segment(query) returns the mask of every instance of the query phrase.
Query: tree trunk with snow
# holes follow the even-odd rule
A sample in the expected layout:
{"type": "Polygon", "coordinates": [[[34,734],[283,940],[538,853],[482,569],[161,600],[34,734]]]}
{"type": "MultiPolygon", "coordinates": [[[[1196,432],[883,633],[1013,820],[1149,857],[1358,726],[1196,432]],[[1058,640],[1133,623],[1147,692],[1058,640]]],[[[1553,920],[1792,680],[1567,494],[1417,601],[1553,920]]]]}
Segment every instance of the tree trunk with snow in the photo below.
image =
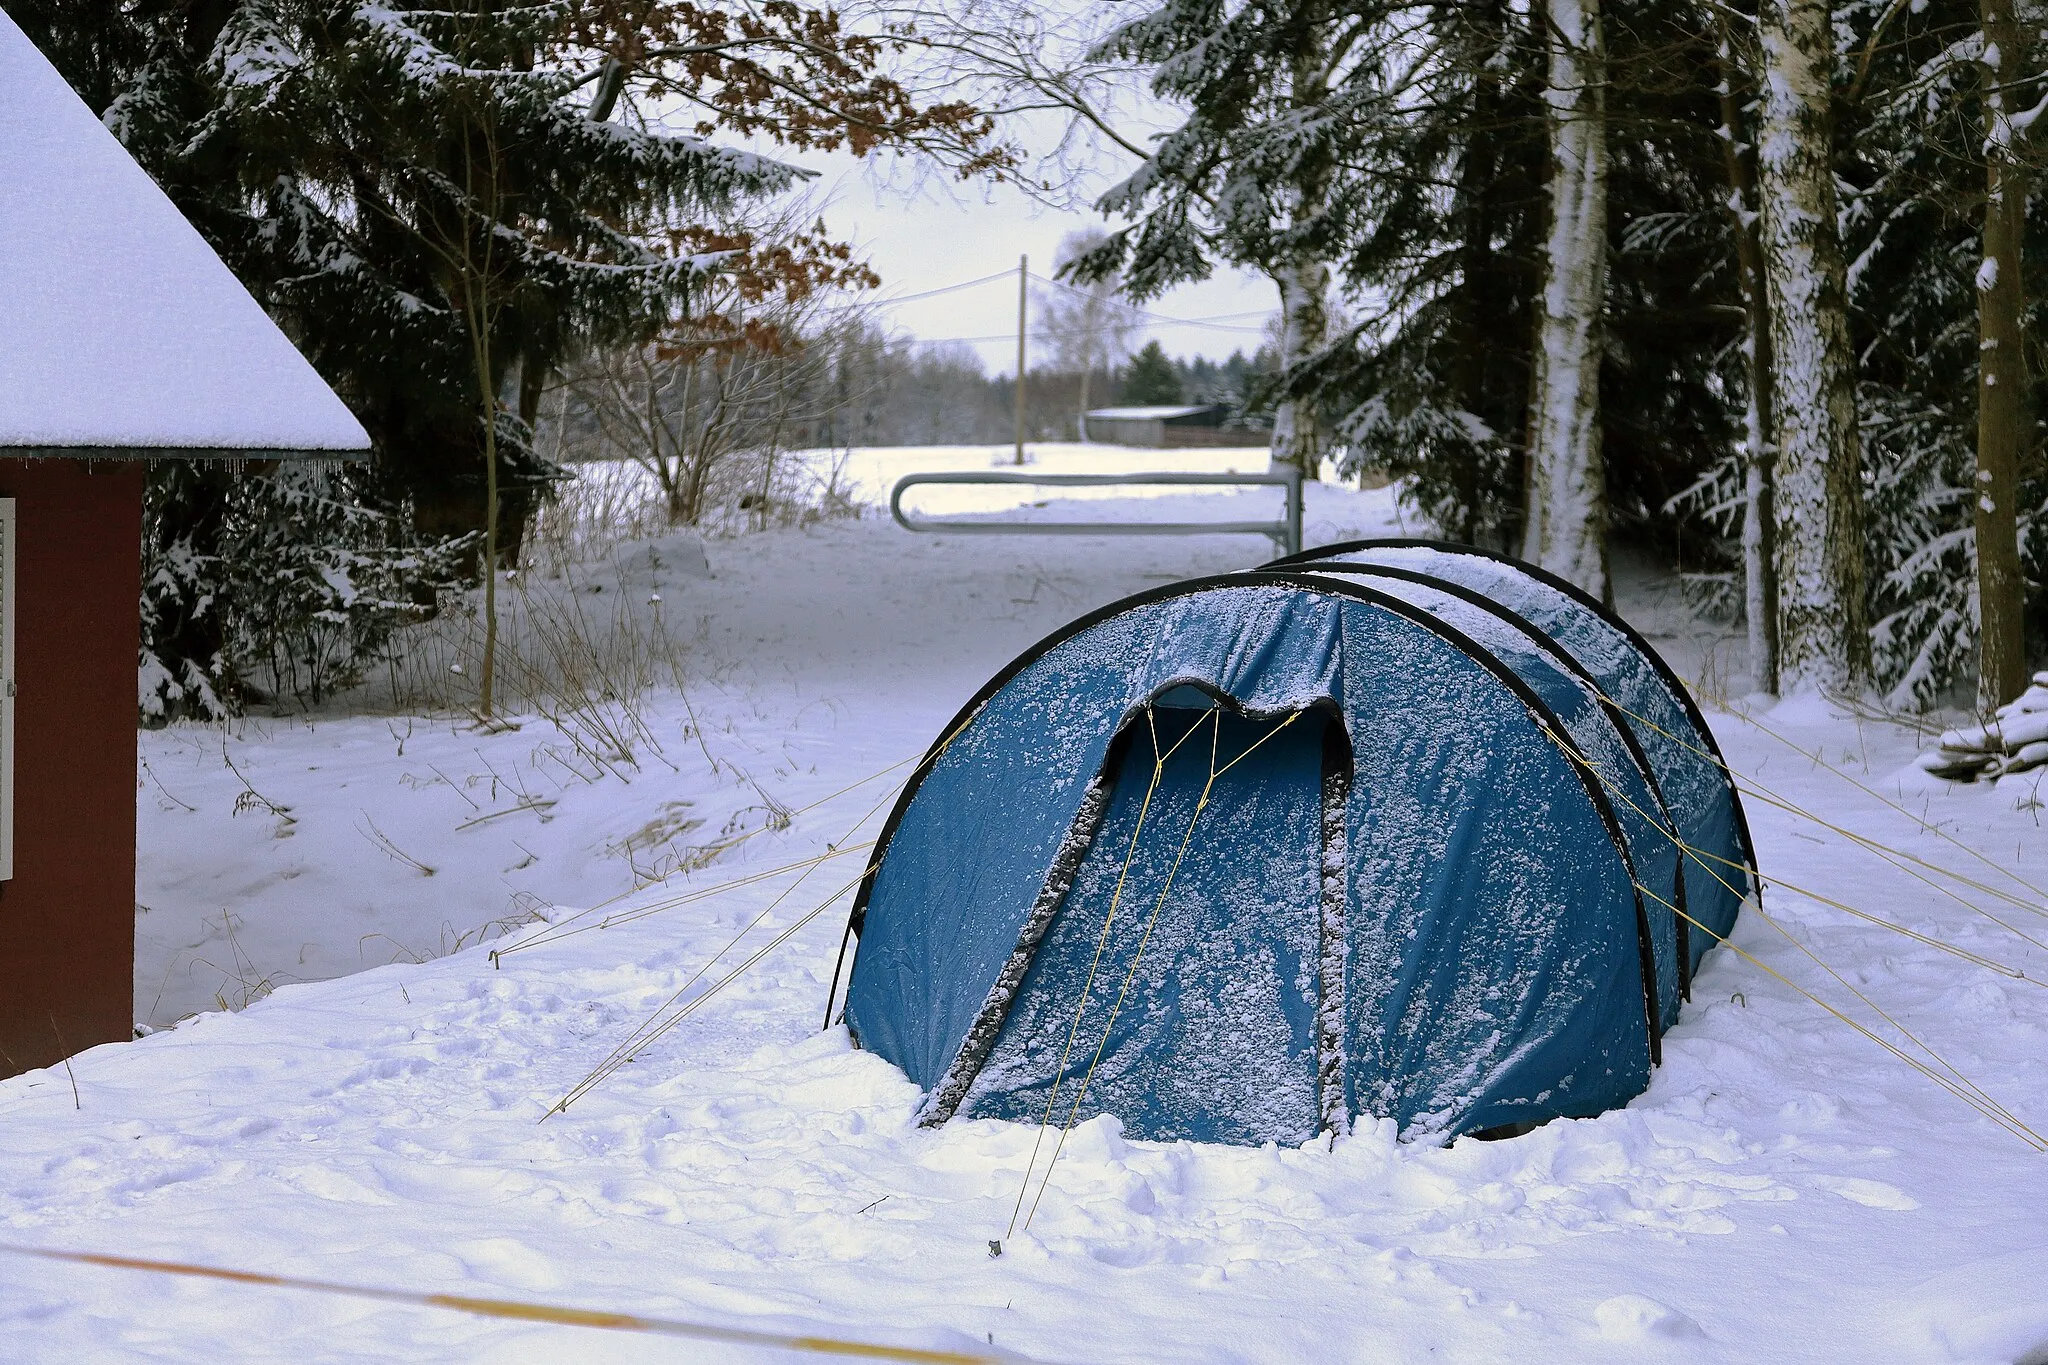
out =
{"type": "Polygon", "coordinates": [[[1750,685],[1753,691],[1775,693],[1778,688],[1778,597],[1775,546],[1772,355],[1753,150],[1747,141],[1738,83],[1743,67],[1735,58],[1732,36],[1724,17],[1720,24],[1719,47],[1721,134],[1729,186],[1728,204],[1736,246],[1738,276],[1745,314],[1746,403],[1745,408],[1745,486],[1742,544],[1750,685]]]}
{"type": "MultiPolygon", "coordinates": [[[[1280,293],[1280,363],[1285,373],[1315,357],[1327,338],[1329,271],[1327,262],[1316,252],[1298,249],[1276,263],[1271,273],[1280,293]]],[[[1283,396],[1276,406],[1270,457],[1272,466],[1297,468],[1305,479],[1317,478],[1326,443],[1312,396],[1283,396]]],[[[1292,104],[1299,110],[1312,111],[1328,97],[1327,55],[1312,43],[1295,59],[1292,83],[1292,104]]],[[[1329,168],[1312,160],[1303,169],[1292,196],[1292,226],[1298,233],[1320,212],[1329,187],[1329,168]]]]}
{"type": "Polygon", "coordinates": [[[1855,362],[1848,329],[1846,271],[1839,234],[1832,157],[1832,19],[1826,0],[1766,0],[1762,13],[1763,91],[1758,160],[1764,218],[1764,252],[1771,330],[1777,475],[1775,493],[1781,671],[1786,691],[1822,689],[1861,694],[1870,684],[1870,650],[1865,592],[1860,440],[1856,421],[1855,362]]]}
{"type": "Polygon", "coordinates": [[[1601,445],[1599,387],[1607,243],[1607,166],[1604,45],[1598,0],[1551,0],[1547,102],[1551,149],[1550,220],[1535,351],[1530,424],[1529,485],[1522,557],[1599,596],[1607,596],[1605,470],[1601,445]]]}
{"type": "MultiPolygon", "coordinates": [[[[1276,277],[1281,299],[1280,330],[1280,362],[1287,371],[1316,355],[1326,337],[1328,270],[1323,261],[1311,259],[1288,263],[1276,277]]],[[[1317,476],[1325,443],[1312,398],[1284,396],[1277,404],[1271,450],[1271,465],[1297,468],[1307,480],[1317,476]]]]}
{"type": "Polygon", "coordinates": [[[1982,236],[1983,260],[1977,277],[1979,332],[1978,430],[1974,516],[1979,622],[1979,707],[1987,713],[2018,696],[2029,684],[2024,632],[2024,593],[2017,534],[2018,468],[2028,432],[2029,387],[2022,324],[2025,302],[2021,266],[2028,192],[2014,145],[2016,133],[2006,95],[2022,79],[2027,35],[2013,13],[2013,0],[1982,0],[1986,197],[1982,236]]]}

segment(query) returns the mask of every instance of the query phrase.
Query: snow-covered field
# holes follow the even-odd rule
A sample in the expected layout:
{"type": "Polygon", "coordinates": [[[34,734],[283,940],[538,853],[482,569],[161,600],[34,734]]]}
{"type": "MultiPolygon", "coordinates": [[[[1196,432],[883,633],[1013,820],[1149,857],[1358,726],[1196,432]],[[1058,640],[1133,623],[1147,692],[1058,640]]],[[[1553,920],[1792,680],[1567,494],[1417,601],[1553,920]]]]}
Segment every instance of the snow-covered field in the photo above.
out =
{"type": "MultiPolygon", "coordinates": [[[[2048,886],[2033,776],[1964,789],[1903,775],[1916,737],[1795,703],[1757,720],[1712,715],[1734,766],[1838,831],[1754,799],[1749,808],[1765,873],[1909,928],[1916,940],[1778,888],[1729,950],[1713,953],[1650,1090],[1626,1110],[1491,1144],[1399,1145],[1384,1128],[1294,1151],[1125,1143],[1102,1117],[1075,1131],[1033,1226],[996,1257],[1034,1133],[995,1121],[916,1129],[908,1081],[819,1022],[843,918],[832,907],[563,1114],[540,1117],[666,1000],[693,997],[855,876],[897,774],[992,671],[1060,622],[1131,590],[1265,559],[1262,540],[914,537],[876,515],[712,543],[708,579],[628,556],[585,582],[659,610],[684,647],[686,686],[640,697],[635,760],[592,761],[590,739],[533,716],[509,732],[365,713],[146,734],[137,1012],[152,1025],[240,1004],[0,1085],[0,1241],[212,1264],[333,1281],[611,1309],[700,1322],[1068,1361],[1693,1360],[2048,1360],[2048,1159],[1800,992],[1811,992],[1917,1058],[1976,1083],[2035,1130],[2048,1131],[2048,916],[1937,877],[1941,890],[1860,848],[1845,830],[2048,904],[1965,849],[2048,886]]],[[[798,1359],[287,1291],[0,1257],[0,1358],[11,1360],[798,1359]]],[[[1623,599],[1684,671],[1727,684],[1721,636],[1641,581],[1623,599]]],[[[1309,543],[1397,530],[1391,494],[1311,489],[1309,543]]],[[[918,456],[875,455],[865,497],[918,456]]]]}

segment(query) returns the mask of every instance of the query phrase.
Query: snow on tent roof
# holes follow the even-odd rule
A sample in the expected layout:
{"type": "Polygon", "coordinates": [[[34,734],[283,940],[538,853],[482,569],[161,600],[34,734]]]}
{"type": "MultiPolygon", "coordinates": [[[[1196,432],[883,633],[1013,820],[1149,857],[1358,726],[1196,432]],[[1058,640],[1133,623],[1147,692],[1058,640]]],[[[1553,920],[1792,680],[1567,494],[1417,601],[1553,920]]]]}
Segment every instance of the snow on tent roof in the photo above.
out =
{"type": "MultiPolygon", "coordinates": [[[[1352,562],[1358,544],[1323,548],[1265,569],[1163,586],[1095,611],[1024,653],[947,725],[905,787],[871,854],[848,924],[858,939],[843,1016],[855,1044],[897,1064],[926,1094],[923,1122],[1004,1117],[1042,1125],[1110,1112],[1139,1140],[1298,1144],[1364,1117],[1395,1119],[1403,1136],[1441,1141],[1618,1109],[1646,1087],[1708,942],[1726,938],[1754,875],[1734,785],[1717,765],[1652,760],[1608,686],[1636,705],[1663,672],[1639,636],[1598,637],[1513,564],[1486,578],[1450,551],[1410,572],[1352,562]],[[1724,877],[1725,902],[1689,893],[1695,864],[1724,877]]],[[[1673,705],[1671,738],[1711,751],[1704,723],[1673,705]]]]}
{"type": "Polygon", "coordinates": [[[264,456],[364,452],[370,441],[359,423],[146,173],[137,165],[12,20],[0,12],[0,300],[0,453],[54,455],[68,452],[264,456]]]}
{"type": "Polygon", "coordinates": [[[1089,419],[1110,420],[1163,420],[1209,413],[1215,408],[1213,404],[1115,407],[1090,410],[1085,414],[1089,419]]]}

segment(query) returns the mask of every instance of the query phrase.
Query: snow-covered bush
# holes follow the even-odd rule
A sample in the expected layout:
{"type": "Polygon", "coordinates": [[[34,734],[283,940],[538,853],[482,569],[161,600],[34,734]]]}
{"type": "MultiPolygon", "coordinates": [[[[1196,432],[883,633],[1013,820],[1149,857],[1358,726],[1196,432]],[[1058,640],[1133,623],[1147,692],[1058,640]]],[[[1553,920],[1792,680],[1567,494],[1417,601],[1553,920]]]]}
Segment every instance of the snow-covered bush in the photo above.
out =
{"type": "Polygon", "coordinates": [[[424,542],[412,530],[410,508],[379,508],[353,485],[357,476],[318,464],[288,464],[264,474],[167,461],[152,472],[145,501],[139,707],[144,724],[231,715],[250,703],[309,706],[359,681],[399,626],[430,616],[442,590],[455,585],[474,550],[471,536],[424,542]]]}

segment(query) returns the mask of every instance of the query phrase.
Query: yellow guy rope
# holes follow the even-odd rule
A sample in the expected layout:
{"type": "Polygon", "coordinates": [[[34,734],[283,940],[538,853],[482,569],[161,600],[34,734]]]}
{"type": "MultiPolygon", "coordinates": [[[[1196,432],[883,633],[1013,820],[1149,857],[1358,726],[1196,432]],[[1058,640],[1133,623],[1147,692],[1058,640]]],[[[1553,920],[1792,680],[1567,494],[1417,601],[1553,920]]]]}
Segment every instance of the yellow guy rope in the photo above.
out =
{"type": "MultiPolygon", "coordinates": [[[[834,851],[853,848],[847,841],[890,800],[902,784],[889,788],[824,855],[789,865],[805,867],[803,873],[786,888],[659,1006],[626,1038],[542,1115],[542,1120],[562,1111],[631,1062],[637,1053],[677,1027],[699,1007],[780,946],[868,876],[867,869],[834,892],[698,996],[677,1008],[677,1002],[719,961],[781,905],[834,851]]],[[[928,758],[939,758],[972,721],[971,715],[942,740],[928,758]]],[[[835,797],[862,785],[872,777],[842,788],[835,797]]],[[[827,797],[802,809],[810,810],[834,797],[827,797]]],[[[675,903],[694,898],[686,896],[675,903]]]]}
{"type": "MultiPolygon", "coordinates": [[[[677,1008],[677,1003],[718,962],[792,895],[823,861],[814,858],[799,877],[781,892],[649,1015],[646,1019],[543,1115],[543,1120],[567,1107],[631,1061],[636,1053],[676,1027],[702,1004],[781,945],[868,876],[865,869],[724,976],[701,995],[677,1008]]],[[[893,788],[858,819],[837,846],[842,846],[891,798],[893,788]]]]}
{"type": "Polygon", "coordinates": [[[1165,761],[1199,729],[1199,723],[1185,732],[1164,755],[1160,751],[1154,707],[1148,702],[1145,712],[1155,759],[1151,775],[1106,914],[1105,920],[1081,991],[1074,1018],[1055,1069],[1045,1112],[1039,1124],[1005,1237],[1013,1235],[1041,1146],[1058,1098],[1065,1071],[1083,1019],[1095,976],[1116,918],[1139,838],[1148,818],[1153,799],[1162,778],[1165,761]]]}
{"type": "Polygon", "coordinates": [[[1079,1113],[1096,1070],[1105,1053],[1122,1006],[1133,983],[1157,921],[1216,781],[1267,741],[1293,723],[1302,712],[1292,711],[1280,722],[1220,769],[1216,765],[1220,743],[1220,707],[1211,713],[1217,718],[1212,729],[1212,748],[1208,777],[1167,877],[1151,911],[1144,930],[1106,1022],[1102,1036],[1084,1076],[1024,1223],[1028,1230],[1079,1113]]]}
{"type": "Polygon", "coordinates": [[[1888,847],[1872,838],[1833,824],[1823,818],[1765,793],[1752,792],[1751,796],[1761,796],[1763,804],[1812,821],[1821,827],[1844,837],[1893,867],[1986,919],[2033,946],[2048,951],[2048,945],[1950,888],[1935,881],[1919,868],[1931,867],[1965,886],[2038,915],[2048,915],[2048,911],[2032,905],[2002,890],[1888,847]]]}
{"type": "MultiPolygon", "coordinates": [[[[2024,971],[1935,938],[1777,876],[1767,876],[1744,863],[1692,845],[1679,838],[1674,830],[1658,826],[1659,832],[1665,835],[1681,853],[1689,855],[1723,886],[1739,897],[1741,893],[1724,877],[1705,864],[1716,863],[1754,875],[1761,882],[1766,882],[2007,977],[2048,988],[2048,982],[2029,977],[2024,971]]],[[[1911,868],[1891,864],[1968,909],[1982,915],[2034,946],[2048,950],[2048,944],[2042,944],[2003,920],[1911,868]]],[[[1648,815],[1588,759],[1584,765],[1610,793],[1647,819],[1648,815]]],[[[1869,850],[1883,857],[1892,852],[1871,842],[1869,850]]],[[[1794,807],[1786,807],[1791,813],[1805,815],[1826,826],[1826,822],[1794,807]]],[[[1863,843],[1862,837],[1843,829],[1848,838],[1863,843]]],[[[1759,903],[1757,913],[1775,924],[1759,903]]],[[[1577,765],[1580,761],[1567,752],[1567,758],[1577,765]]]]}
{"type": "MultiPolygon", "coordinates": [[[[1921,1049],[1949,1074],[1945,1076],[1810,991],[1798,985],[1638,881],[1635,889],[1721,942],[1737,954],[1888,1051],[1960,1099],[2039,1150],[2048,1150],[2047,1142],[1935,1050],[1849,982],[1758,904],[1754,913],[1917,1048],[1921,1049]]],[[[1638,805],[1591,762],[1580,762],[1612,794],[1643,815],[1638,805]]],[[[1738,865],[1674,839],[1678,848],[1695,856],[1706,867],[1706,859],[1738,865]]],[[[1737,889],[1713,867],[1707,867],[1708,873],[1733,893],[1737,889]]],[[[1544,731],[1563,750],[1559,737],[1545,724],[1544,731]]],[[[1802,894],[1811,894],[1782,882],[1777,883],[1802,894]]],[[[1580,763],[1567,748],[1567,758],[1580,763]]]]}
{"type": "MultiPolygon", "coordinates": [[[[2038,1151],[2048,1151],[2047,1141],[1928,1048],[1928,1052],[1957,1077],[1954,1082],[1812,992],[1794,982],[1730,940],[1721,936],[1645,886],[1638,889],[1713,937],[1737,955],[1869,1039],[2038,1151]]],[[[1766,915],[1765,919],[1804,951],[1805,947],[1766,915]]],[[[1918,1046],[1927,1046],[1886,1016],[1889,1021],[1918,1046]]]]}
{"type": "MultiPolygon", "coordinates": [[[[568,927],[606,907],[643,892],[645,887],[635,887],[579,911],[519,942],[493,951],[490,955],[494,963],[503,956],[554,941],[591,928],[601,928],[665,910],[715,892],[802,866],[800,861],[769,872],[753,874],[722,885],[686,893],[676,900],[625,913],[619,917],[606,916],[606,921],[573,929],[568,927]]],[[[791,821],[915,761],[903,759],[790,812],[791,821]]],[[[712,857],[720,856],[773,826],[763,825],[713,846],[712,857]]],[[[836,846],[818,860],[832,856],[839,850],[836,846]]],[[[665,884],[676,873],[672,873],[655,884],[665,884]]]]}
{"type": "Polygon", "coordinates": [[[1019,1356],[895,1346],[812,1335],[799,1335],[709,1325],[641,1315],[475,1296],[418,1292],[103,1253],[68,1251],[0,1243],[0,1254],[44,1260],[310,1292],[412,1306],[446,1309],[491,1319],[667,1336],[740,1346],[926,1365],[990,1365],[998,1360],[1019,1361],[1019,1356]]]}
{"type": "MultiPolygon", "coordinates": [[[[2048,982],[2028,976],[2024,971],[1919,932],[1803,886],[1757,872],[1758,879],[1805,897],[1841,912],[1887,929],[1902,936],[1983,967],[2005,977],[2048,988],[2048,982]]],[[[1713,862],[1748,871],[1747,865],[1674,839],[1675,845],[1703,865],[1713,862]]],[[[1948,889],[1917,873],[1911,873],[1930,887],[1999,924],[2005,923],[1948,889]]],[[[1736,888],[1709,867],[1707,871],[1731,891],[1736,888]]],[[[2015,929],[2015,934],[2034,946],[2048,948],[2015,929]]]]}
{"type": "MultiPolygon", "coordinates": [[[[696,997],[677,1007],[676,1003],[734,943],[728,945],[653,1012],[634,1032],[542,1115],[542,1120],[562,1111],[633,1061],[638,1053],[680,1025],[700,1007],[782,945],[866,878],[865,870],[800,917],[696,997]]],[[[759,916],[742,932],[742,936],[761,920],[759,916]]]]}
{"type": "MultiPolygon", "coordinates": [[[[1615,706],[1618,710],[1723,772],[1729,781],[1753,796],[1760,795],[1769,804],[1805,819],[1890,858],[1912,863],[2034,914],[2048,915],[2048,909],[2021,899],[2011,893],[1902,850],[1891,849],[1815,814],[1754,778],[1736,773],[1720,756],[1634,712],[1594,686],[1594,692],[1615,706]]],[[[2048,894],[1941,828],[1833,766],[1750,717],[1738,717],[1841,778],[1889,808],[1913,821],[1923,831],[1936,835],[2015,882],[2034,895],[2048,902],[2048,894]]]]}
{"type": "MultiPolygon", "coordinates": [[[[1748,786],[1752,795],[1760,793],[1768,803],[1843,836],[1871,852],[1889,865],[1905,872],[2037,948],[2046,946],[1999,916],[1909,867],[1909,863],[1947,877],[1992,897],[2037,914],[2045,912],[2003,890],[1903,851],[1892,849],[1813,813],[1757,781],[1739,776],[1719,757],[1628,709],[1610,697],[1608,701],[1633,719],[1640,721],[1668,739],[1716,766],[1738,787],[1748,786]]],[[[2018,1124],[2027,1141],[2036,1141],[2037,1136],[1944,1058],[1853,986],[1777,920],[1766,912],[1759,901],[1754,910],[1765,922],[1794,945],[1914,1045],[1921,1048],[1969,1090],[1982,1097],[1991,1108],[1972,1104],[2007,1126],[2018,1124]]],[[[2022,971],[1921,934],[1810,889],[1775,877],[1764,878],[1759,870],[1756,876],[1825,905],[1985,967],[2010,979],[2024,980],[2037,985],[2046,984],[2029,977],[2022,971]]],[[[1910,818],[1922,829],[1936,834],[2031,890],[2029,883],[1929,822],[1807,751],[1770,728],[1752,720],[1752,724],[1802,756],[1827,769],[1888,807],[1910,818]]],[[[1743,866],[1720,855],[1680,845],[1704,866],[1710,861],[1733,867],[1743,866]]],[[[1733,892],[1736,888],[1709,866],[1708,872],[1733,892]]],[[[1832,1009],[1809,992],[1802,992],[1825,1008],[1832,1009]]],[[[1923,1070],[1927,1069],[1900,1053],[1901,1057],[1923,1070]]],[[[1876,1035],[1858,1025],[1859,1029],[1876,1040],[1876,1035]]],[[[1929,1071],[1930,1079],[1941,1080],[1929,1071]]],[[[1958,1095],[1970,1103],[1969,1096],[1958,1095]]]]}
{"type": "MultiPolygon", "coordinates": [[[[1825,762],[1819,755],[1811,753],[1755,718],[1744,715],[1742,719],[1817,765],[1832,772],[1868,795],[1911,819],[1924,830],[1939,837],[2015,882],[2041,901],[2048,901],[2048,893],[1982,852],[1964,843],[1935,824],[1859,781],[1849,773],[1825,762]]],[[[2038,913],[2045,913],[2037,906],[2028,905],[2038,913]]]]}
{"type": "MultiPolygon", "coordinates": [[[[1848,982],[1830,965],[1813,953],[1810,948],[1795,936],[1776,919],[1763,910],[1759,901],[1754,912],[1832,977],[1861,1002],[1871,1008],[1881,1019],[1890,1024],[1912,1043],[1925,1051],[1962,1084],[1992,1103],[1988,1094],[1972,1082],[1930,1046],[1916,1036],[1856,987],[1848,982]]],[[[1615,785],[1597,766],[1590,763],[1584,765],[1613,795],[1641,814],[1640,809],[1632,799],[1615,785]]],[[[1675,837],[1672,842],[1683,852],[1690,853],[1705,866],[1706,859],[1710,859],[1732,866],[1742,866],[1727,859],[1696,849],[1675,837]]],[[[1739,894],[1731,883],[1711,867],[1706,867],[1707,872],[1732,893],[1739,894]]],[[[1637,883],[1637,889],[1648,895],[1677,914],[1676,908],[1655,893],[1637,883]]],[[[1787,883],[1777,881],[1777,884],[1800,894],[1814,894],[1787,883]]],[[[1831,1008],[1809,992],[1802,992],[1825,1008],[1831,1008]]],[[[1861,916],[1889,927],[1889,923],[1874,916],[1861,916]]],[[[1698,923],[1689,915],[1685,915],[1689,923],[1698,923]]],[[[1985,965],[1998,966],[1987,961],[1985,965]]],[[[1720,942],[1729,942],[1724,938],[1720,938],[1720,942]]],[[[1851,910],[1855,915],[1863,913],[1851,910]]],[[[1719,938],[1708,930],[1709,935],[1719,938]]]]}
{"type": "Polygon", "coordinates": [[[508,953],[542,945],[586,933],[622,925],[766,881],[791,872],[814,867],[837,858],[871,850],[874,840],[835,846],[825,852],[767,869],[744,874],[719,883],[692,889],[676,896],[611,914],[599,921],[568,927],[571,921],[567,920],[502,951],[508,953]]]}
{"type": "Polygon", "coordinates": [[[2048,917],[2048,908],[2034,905],[2004,890],[1889,847],[1867,836],[1832,824],[1822,818],[1764,794],[1762,803],[1795,815],[1801,815],[1863,847],[1899,870],[1907,873],[2036,947],[2048,950],[2047,944],[1948,888],[1940,886],[1915,868],[1926,868],[1940,873],[1968,888],[2035,915],[2048,917]]]}
{"type": "MultiPolygon", "coordinates": [[[[1732,783],[1752,797],[1761,796],[1765,803],[1843,836],[1887,863],[2033,946],[2048,950],[2048,946],[1999,916],[1914,869],[1923,868],[1952,879],[1965,886],[2032,913],[2048,915],[2047,911],[2003,890],[1917,856],[1887,846],[1807,810],[1753,779],[1736,774],[1721,757],[1679,736],[1622,705],[1599,688],[1588,683],[1592,691],[1621,712],[1721,770],[1732,783]]],[[[1708,860],[1755,873],[1760,882],[1764,880],[1866,921],[1977,964],[2009,978],[2047,985],[2008,965],[1974,954],[1773,875],[1767,878],[1759,871],[1715,853],[1681,844],[1682,849],[1704,865],[1708,860]]],[[[1999,866],[1929,823],[1767,729],[1759,726],[1798,752],[1840,776],[1929,831],[1937,833],[1995,868],[1999,866]]],[[[1784,930],[1764,912],[1759,901],[1758,913],[1774,926],[1784,930]]],[[[1717,874],[1712,874],[1734,893],[1736,889],[1717,874]]],[[[2006,872],[2024,886],[2024,880],[2006,872]]]]}

